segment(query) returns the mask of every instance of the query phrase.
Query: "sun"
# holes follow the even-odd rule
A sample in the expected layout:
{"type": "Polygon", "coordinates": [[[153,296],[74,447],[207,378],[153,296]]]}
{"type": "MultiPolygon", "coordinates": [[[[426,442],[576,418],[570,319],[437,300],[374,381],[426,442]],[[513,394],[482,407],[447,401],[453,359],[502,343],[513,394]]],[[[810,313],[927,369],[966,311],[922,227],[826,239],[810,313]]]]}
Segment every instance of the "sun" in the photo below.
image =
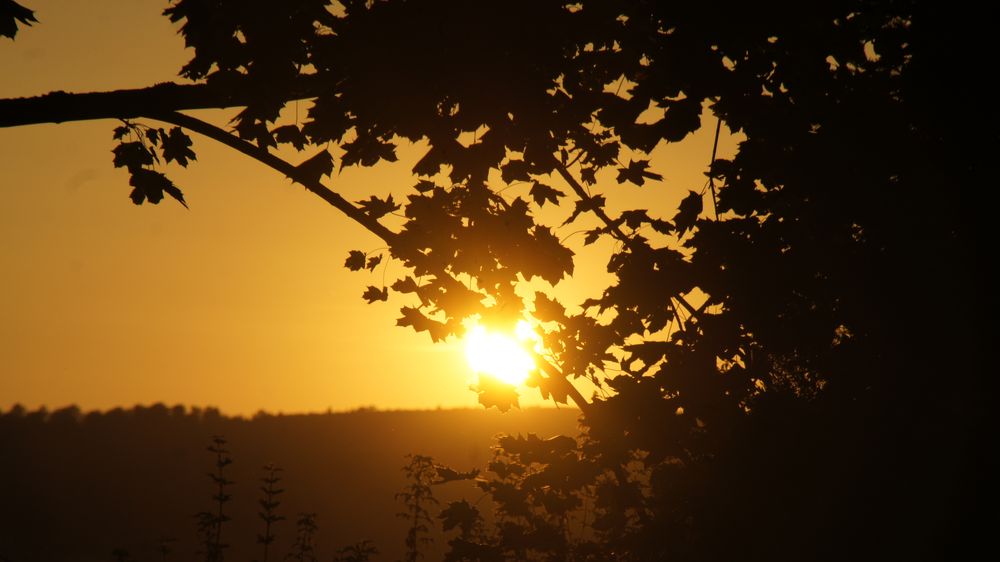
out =
{"type": "Polygon", "coordinates": [[[518,323],[515,334],[507,334],[489,330],[478,324],[472,327],[465,336],[465,355],[470,366],[477,374],[485,374],[511,385],[522,385],[536,365],[529,349],[532,341],[538,338],[524,321],[518,323]]]}

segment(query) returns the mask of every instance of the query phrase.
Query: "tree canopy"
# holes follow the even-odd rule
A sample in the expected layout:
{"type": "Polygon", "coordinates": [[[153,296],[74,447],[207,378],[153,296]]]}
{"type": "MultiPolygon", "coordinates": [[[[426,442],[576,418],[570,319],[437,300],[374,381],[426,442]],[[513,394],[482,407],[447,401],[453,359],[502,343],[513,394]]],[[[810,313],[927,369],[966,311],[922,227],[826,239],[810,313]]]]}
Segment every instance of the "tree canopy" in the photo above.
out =
{"type": "MultiPolygon", "coordinates": [[[[113,165],[130,171],[133,203],[187,202],[160,164],[194,161],[190,131],[218,140],[282,172],[387,242],[387,253],[351,252],[344,265],[359,272],[396,259],[408,273],[363,293],[368,302],[389,301],[401,306],[397,323],[440,340],[463,332],[467,317],[505,326],[531,318],[544,341],[543,366],[529,382],[548,398],[580,404],[587,434],[580,456],[615,475],[617,510],[630,515],[603,528],[610,550],[640,559],[786,556],[799,551],[807,558],[840,558],[868,544],[875,554],[947,552],[969,528],[981,464],[976,460],[989,413],[984,310],[993,299],[984,266],[989,237],[982,200],[984,165],[996,147],[996,108],[981,103],[983,27],[958,9],[913,1],[713,4],[605,0],[470,2],[459,1],[178,0],[164,10],[194,52],[177,82],[136,90],[0,100],[0,126],[105,118],[119,119],[113,165]],[[706,184],[688,192],[676,210],[616,209],[608,203],[619,183],[666,190],[648,155],[661,143],[681,142],[706,122],[744,136],[733,158],[707,158],[706,184]],[[363,201],[348,202],[323,180],[338,166],[378,166],[406,142],[425,142],[428,150],[413,168],[414,185],[404,201],[374,193],[363,201]],[[556,228],[580,223],[587,244],[610,239],[609,285],[582,303],[565,302],[555,285],[574,272],[574,253],[556,228]],[[228,131],[181,112],[204,107],[242,107],[228,131]],[[281,109],[294,100],[310,100],[303,124],[280,122],[281,109]],[[640,481],[622,471],[639,463],[648,479],[635,496],[625,492],[640,481]],[[268,151],[290,144],[304,156],[294,165],[268,151]],[[588,400],[571,383],[582,376],[602,391],[588,400]],[[547,222],[552,205],[569,213],[562,225],[547,222]]],[[[11,38],[33,13],[8,0],[0,6],[0,32],[11,38]]],[[[507,409],[518,396],[503,384],[483,383],[481,402],[507,409]]]]}

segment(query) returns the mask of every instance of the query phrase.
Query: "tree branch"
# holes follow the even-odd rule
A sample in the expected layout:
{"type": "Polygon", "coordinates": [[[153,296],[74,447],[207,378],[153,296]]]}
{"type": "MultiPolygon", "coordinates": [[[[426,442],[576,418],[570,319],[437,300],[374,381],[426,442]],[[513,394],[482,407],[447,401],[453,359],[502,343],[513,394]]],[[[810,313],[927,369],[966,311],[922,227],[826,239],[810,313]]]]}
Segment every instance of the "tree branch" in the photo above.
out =
{"type": "MultiPolygon", "coordinates": [[[[619,225],[610,219],[601,207],[590,204],[589,208],[610,230],[616,237],[632,250],[639,249],[638,243],[633,238],[629,237],[621,230],[619,225]]],[[[583,187],[569,172],[567,168],[553,159],[555,169],[581,199],[588,202],[592,200],[583,187]]],[[[674,298],[691,314],[691,318],[698,319],[700,311],[693,308],[682,295],[675,295],[674,298]]]]}
{"type": "MultiPolygon", "coordinates": [[[[162,83],[147,88],[118,90],[103,92],[73,93],[58,91],[35,97],[0,99],[0,128],[46,123],[57,123],[108,118],[125,119],[156,113],[164,114],[172,111],[246,106],[261,99],[262,86],[248,79],[238,78],[215,83],[195,84],[162,83]]],[[[282,102],[315,97],[323,91],[323,82],[315,75],[304,75],[284,84],[279,92],[282,102]]],[[[267,89],[267,95],[275,95],[275,89],[267,89]]]]}
{"type": "Polygon", "coordinates": [[[141,116],[173,124],[201,134],[226,145],[266,165],[290,178],[303,186],[386,242],[391,246],[398,236],[373,218],[335,192],[326,187],[318,181],[303,177],[297,167],[280,158],[209,123],[178,112],[155,113],[143,112],[141,116]]]}
{"type": "Polygon", "coordinates": [[[591,405],[583,396],[579,391],[566,377],[559,369],[543,358],[538,357],[541,370],[548,379],[557,381],[570,398],[574,401],[581,411],[584,417],[588,416],[592,410],[591,405]]]}

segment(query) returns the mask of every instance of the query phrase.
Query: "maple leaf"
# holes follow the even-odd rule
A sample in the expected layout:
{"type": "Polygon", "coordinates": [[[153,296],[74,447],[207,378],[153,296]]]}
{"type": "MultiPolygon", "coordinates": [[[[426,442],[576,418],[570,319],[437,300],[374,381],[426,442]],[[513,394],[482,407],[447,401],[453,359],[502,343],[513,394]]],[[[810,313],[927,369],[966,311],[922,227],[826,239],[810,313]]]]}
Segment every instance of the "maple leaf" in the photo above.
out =
{"type": "Polygon", "coordinates": [[[113,131],[113,140],[120,140],[124,138],[131,130],[131,126],[127,123],[117,127],[113,131]]]}
{"type": "Polygon", "coordinates": [[[428,180],[420,180],[413,188],[420,193],[426,193],[433,190],[436,187],[434,183],[428,180]]]}
{"type": "Polygon", "coordinates": [[[670,142],[678,142],[690,133],[698,129],[700,125],[701,105],[701,98],[692,97],[669,102],[663,118],[655,125],[664,139],[670,142]]]}
{"type": "Polygon", "coordinates": [[[419,288],[413,278],[408,276],[395,282],[391,285],[392,289],[400,293],[407,293],[416,292],[419,288]]]}
{"type": "Polygon", "coordinates": [[[417,332],[427,331],[434,342],[443,341],[452,331],[452,327],[447,324],[433,320],[425,316],[418,307],[404,307],[399,311],[404,315],[397,319],[396,325],[403,327],[411,327],[417,332]]]}
{"type": "Polygon", "coordinates": [[[638,186],[644,185],[645,179],[650,179],[656,181],[663,180],[662,175],[648,171],[649,164],[649,160],[636,160],[629,163],[627,167],[618,169],[617,182],[620,184],[628,181],[638,186]]]}
{"type": "Polygon", "coordinates": [[[702,196],[693,190],[689,190],[689,195],[684,198],[679,205],[678,211],[674,217],[673,221],[680,235],[693,228],[698,217],[703,209],[703,200],[702,196]]]}
{"type": "Polygon", "coordinates": [[[534,310],[533,315],[539,320],[543,322],[548,322],[552,321],[559,322],[565,322],[566,318],[565,309],[562,304],[553,299],[549,298],[546,294],[536,291],[534,301],[534,310]]]}
{"type": "Polygon", "coordinates": [[[368,286],[362,296],[367,303],[371,304],[377,301],[386,301],[388,297],[388,290],[385,288],[380,288],[373,286],[368,286]]]}
{"type": "Polygon", "coordinates": [[[29,26],[38,21],[34,16],[34,11],[20,5],[12,0],[4,0],[0,5],[0,35],[12,39],[14,39],[18,30],[18,23],[29,26]]]}
{"type": "Polygon", "coordinates": [[[299,127],[295,125],[290,124],[275,128],[271,132],[275,140],[279,143],[287,143],[292,144],[298,150],[303,150],[308,141],[305,135],[299,127]]]}
{"type": "Polygon", "coordinates": [[[352,141],[343,144],[344,154],[341,159],[341,166],[345,167],[357,164],[366,167],[374,166],[382,159],[393,163],[398,159],[395,153],[395,145],[383,142],[371,134],[365,134],[352,141]]]}
{"type": "Polygon", "coordinates": [[[351,250],[345,262],[344,266],[353,271],[358,271],[364,268],[366,263],[365,253],[357,250],[351,250]]]}
{"type": "Polygon", "coordinates": [[[363,212],[372,218],[377,219],[386,215],[399,209],[400,205],[394,202],[391,193],[385,200],[381,199],[371,195],[367,200],[362,200],[357,202],[361,207],[363,212]]]}
{"type": "Polygon", "coordinates": [[[327,150],[323,149],[315,155],[307,160],[299,164],[296,168],[296,176],[307,183],[319,182],[322,176],[330,176],[334,167],[333,158],[327,150]]]}
{"type": "Polygon", "coordinates": [[[538,206],[543,206],[548,201],[554,204],[558,204],[558,199],[566,195],[561,191],[539,182],[534,182],[529,194],[538,206]]]}
{"type": "Polygon", "coordinates": [[[163,198],[164,193],[169,195],[187,208],[182,192],[167,178],[160,172],[143,168],[131,171],[130,183],[134,188],[130,195],[131,199],[137,206],[148,200],[151,204],[158,204],[163,198]]]}
{"type": "Polygon", "coordinates": [[[578,216],[584,212],[595,210],[604,206],[606,202],[606,197],[599,195],[585,199],[581,199],[576,202],[574,209],[569,218],[568,218],[561,224],[564,226],[573,222],[578,216]]]}
{"type": "Polygon", "coordinates": [[[274,137],[268,129],[265,123],[250,119],[240,120],[240,122],[235,128],[239,137],[244,140],[256,142],[257,146],[263,149],[273,146],[277,146],[274,137]]]}
{"type": "Polygon", "coordinates": [[[495,407],[502,412],[507,412],[513,407],[519,407],[518,399],[519,397],[515,386],[503,382],[491,377],[485,376],[479,379],[478,384],[471,388],[478,394],[478,402],[487,408],[495,407]]]}
{"type": "Polygon", "coordinates": [[[183,131],[180,127],[173,127],[168,134],[162,136],[162,145],[161,149],[165,161],[169,163],[173,160],[177,161],[181,166],[186,167],[189,160],[196,160],[196,155],[191,149],[192,143],[191,139],[183,131]]]}
{"type": "Polygon", "coordinates": [[[375,268],[382,262],[383,258],[383,254],[377,254],[379,255],[369,257],[365,266],[369,271],[374,271],[375,268]]]}
{"type": "Polygon", "coordinates": [[[523,160],[511,160],[506,164],[501,167],[501,175],[504,182],[509,184],[518,181],[526,181],[531,180],[528,171],[528,163],[523,160]]]}
{"type": "Polygon", "coordinates": [[[574,268],[573,251],[562,245],[557,237],[551,233],[550,229],[540,225],[536,225],[532,233],[535,249],[529,254],[532,273],[538,275],[550,283],[554,285],[560,281],[564,275],[572,275],[574,268]]]}
{"type": "Polygon", "coordinates": [[[113,150],[114,158],[113,163],[116,168],[125,167],[132,173],[144,166],[152,165],[154,161],[154,154],[140,142],[126,142],[118,144],[113,150]]]}

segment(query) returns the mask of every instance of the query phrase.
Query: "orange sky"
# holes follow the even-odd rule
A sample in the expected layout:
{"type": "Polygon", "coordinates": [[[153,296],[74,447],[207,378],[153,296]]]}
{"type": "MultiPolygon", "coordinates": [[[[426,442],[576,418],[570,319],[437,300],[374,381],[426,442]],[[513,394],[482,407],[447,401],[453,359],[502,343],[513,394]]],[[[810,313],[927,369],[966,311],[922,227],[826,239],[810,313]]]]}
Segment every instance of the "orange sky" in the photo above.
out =
{"type": "MultiPolygon", "coordinates": [[[[168,175],[184,190],[190,211],[171,201],[137,207],[130,202],[127,173],[111,165],[113,120],[0,129],[0,274],[0,407],[79,404],[84,410],[156,402],[219,406],[224,412],[339,410],[368,405],[391,409],[475,406],[477,397],[467,389],[471,377],[459,342],[433,345],[427,336],[394,326],[401,300],[367,306],[360,297],[367,284],[381,284],[381,275],[354,274],[341,267],[349,249],[373,250],[381,246],[375,237],[276,172],[207,139],[192,134],[198,159],[188,170],[167,168],[168,175]]],[[[32,96],[54,90],[80,91],[138,87],[176,79],[176,72],[189,56],[173,25],[159,15],[166,2],[25,0],[41,23],[21,31],[15,41],[0,39],[0,97],[32,96]]],[[[613,207],[652,205],[669,218],[677,201],[691,189],[701,189],[712,142],[712,126],[678,145],[656,150],[653,168],[667,181],[642,188],[616,185],[612,175],[599,177],[613,207]]],[[[327,184],[352,201],[393,191],[399,199],[415,181],[408,171],[421,151],[409,146],[395,165],[342,170],[327,184]]],[[[598,243],[581,254],[577,278],[556,289],[576,301],[601,280],[607,247],[598,243]]],[[[201,112],[197,115],[223,125],[232,112],[201,112]]],[[[719,154],[731,153],[735,142],[725,134],[719,154]]],[[[389,283],[402,271],[392,263],[385,272],[389,283]]],[[[521,404],[541,403],[535,392],[527,391],[521,404]]],[[[558,232],[563,237],[580,228],[572,225],[558,232]]],[[[567,242],[580,251],[581,236],[567,242]]]]}

